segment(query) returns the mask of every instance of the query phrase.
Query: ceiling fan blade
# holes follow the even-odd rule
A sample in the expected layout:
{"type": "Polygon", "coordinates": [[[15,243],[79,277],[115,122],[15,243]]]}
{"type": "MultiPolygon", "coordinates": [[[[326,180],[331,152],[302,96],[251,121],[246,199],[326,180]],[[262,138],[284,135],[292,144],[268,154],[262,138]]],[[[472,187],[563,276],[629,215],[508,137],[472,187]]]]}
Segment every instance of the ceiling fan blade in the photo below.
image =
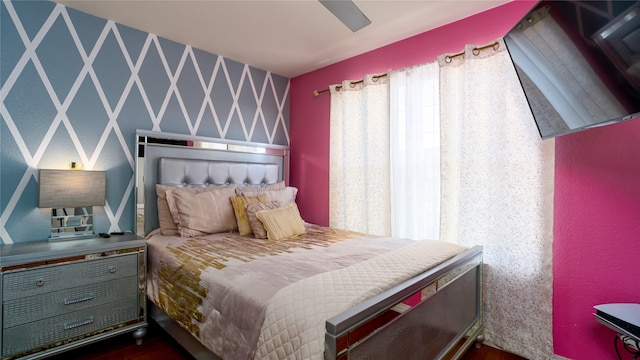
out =
{"type": "Polygon", "coordinates": [[[317,0],[323,5],[353,32],[355,32],[370,24],[371,22],[361,10],[350,0],[317,0]]]}

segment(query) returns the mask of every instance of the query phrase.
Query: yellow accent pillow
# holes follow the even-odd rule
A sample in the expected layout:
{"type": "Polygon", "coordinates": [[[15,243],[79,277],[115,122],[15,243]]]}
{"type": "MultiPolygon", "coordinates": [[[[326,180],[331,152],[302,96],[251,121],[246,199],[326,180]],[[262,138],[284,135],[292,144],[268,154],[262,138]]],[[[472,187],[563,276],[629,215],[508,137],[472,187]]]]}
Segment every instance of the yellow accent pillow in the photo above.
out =
{"type": "Polygon", "coordinates": [[[248,220],[247,213],[245,208],[247,204],[256,203],[264,203],[270,201],[269,195],[265,194],[261,194],[254,196],[233,196],[230,198],[233,206],[238,228],[240,235],[251,235],[252,231],[248,220]]]}
{"type": "Polygon", "coordinates": [[[267,232],[267,236],[269,240],[281,240],[298,235],[306,233],[306,229],[296,204],[294,203],[279,208],[270,210],[263,210],[256,212],[256,215],[263,225],[267,232]]]}

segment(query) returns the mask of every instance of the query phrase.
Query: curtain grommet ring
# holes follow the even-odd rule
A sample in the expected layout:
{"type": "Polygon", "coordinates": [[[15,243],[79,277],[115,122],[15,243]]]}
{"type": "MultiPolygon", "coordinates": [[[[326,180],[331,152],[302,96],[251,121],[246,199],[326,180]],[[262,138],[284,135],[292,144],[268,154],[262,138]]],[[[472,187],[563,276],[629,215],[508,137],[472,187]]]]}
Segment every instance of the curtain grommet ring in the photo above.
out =
{"type": "Polygon", "coordinates": [[[447,56],[449,55],[445,56],[445,59],[444,59],[446,63],[451,63],[452,59],[451,56],[447,56]]]}
{"type": "Polygon", "coordinates": [[[472,53],[474,56],[478,56],[480,53],[480,49],[476,48],[475,47],[472,51],[472,53]]]}

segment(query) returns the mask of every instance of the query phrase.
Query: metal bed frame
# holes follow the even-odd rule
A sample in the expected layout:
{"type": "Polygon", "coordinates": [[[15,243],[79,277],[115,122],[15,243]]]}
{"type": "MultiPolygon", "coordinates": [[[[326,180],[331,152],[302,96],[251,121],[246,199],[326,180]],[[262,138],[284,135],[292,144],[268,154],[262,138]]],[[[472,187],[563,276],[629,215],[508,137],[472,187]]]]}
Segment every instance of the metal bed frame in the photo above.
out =
{"type": "MultiPolygon", "coordinates": [[[[476,246],[331,318],[326,321],[325,350],[324,359],[459,359],[474,342],[478,345],[483,341],[482,298],[482,247],[476,246]]],[[[155,186],[158,180],[158,163],[160,158],[190,159],[243,164],[277,164],[279,168],[278,180],[288,181],[289,169],[289,151],[287,147],[252,143],[248,143],[138,130],[137,135],[136,164],[137,181],[136,190],[136,221],[138,235],[144,236],[158,226],[155,186]]],[[[151,302],[148,307],[150,316],[196,359],[220,359],[151,302]]]]}

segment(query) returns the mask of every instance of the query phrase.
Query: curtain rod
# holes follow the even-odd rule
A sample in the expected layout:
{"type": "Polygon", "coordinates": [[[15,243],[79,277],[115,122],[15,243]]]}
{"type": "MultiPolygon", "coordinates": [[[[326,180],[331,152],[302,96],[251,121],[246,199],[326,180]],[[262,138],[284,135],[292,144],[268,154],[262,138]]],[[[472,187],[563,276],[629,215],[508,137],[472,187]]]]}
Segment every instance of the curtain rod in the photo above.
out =
{"type": "MultiPolygon", "coordinates": [[[[327,89],[319,90],[314,90],[313,94],[315,95],[313,96],[318,96],[322,93],[329,92],[330,90],[328,87],[327,89]]],[[[375,82],[378,78],[386,77],[388,73],[382,73],[384,74],[374,75],[373,74],[372,78],[375,82]]],[[[350,85],[355,85],[364,82],[364,79],[360,80],[350,82],[350,85]]],[[[342,88],[342,85],[338,85],[337,84],[336,89],[338,89],[342,88]]]]}
{"type": "MultiPolygon", "coordinates": [[[[490,48],[493,48],[494,50],[498,50],[500,45],[498,41],[495,42],[484,46],[472,48],[472,52],[475,56],[479,55],[480,51],[490,48]]],[[[450,55],[445,56],[445,62],[449,63],[451,62],[453,58],[461,56],[465,54],[465,51],[462,51],[462,52],[450,55]]]]}
{"type": "MultiPolygon", "coordinates": [[[[500,46],[499,42],[497,41],[492,43],[484,46],[472,48],[472,52],[475,56],[479,55],[480,51],[490,48],[493,48],[494,50],[498,50],[500,46]]],[[[450,63],[453,58],[461,56],[465,54],[465,50],[461,52],[450,55],[445,56],[445,62],[450,63]]],[[[327,88],[322,90],[314,90],[313,92],[314,96],[318,96],[323,93],[331,91],[327,88]]],[[[386,77],[387,73],[376,75],[372,77],[375,80],[382,77],[386,77]]],[[[357,80],[359,81],[354,81],[349,84],[355,85],[363,82],[365,80],[357,80]]],[[[342,86],[337,84],[336,89],[340,89],[342,86]]]]}

